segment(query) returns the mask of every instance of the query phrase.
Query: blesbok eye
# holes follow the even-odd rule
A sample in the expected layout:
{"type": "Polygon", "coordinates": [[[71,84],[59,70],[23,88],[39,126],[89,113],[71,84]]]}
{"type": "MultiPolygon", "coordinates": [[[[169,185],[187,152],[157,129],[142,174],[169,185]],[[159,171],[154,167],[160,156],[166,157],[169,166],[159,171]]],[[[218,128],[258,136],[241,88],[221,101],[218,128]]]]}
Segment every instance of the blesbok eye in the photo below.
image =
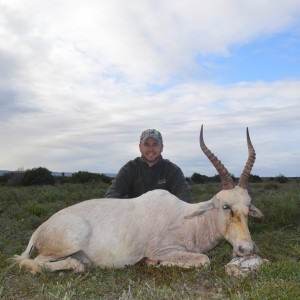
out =
{"type": "Polygon", "coordinates": [[[231,209],[229,205],[225,204],[223,205],[223,209],[231,209]]]}

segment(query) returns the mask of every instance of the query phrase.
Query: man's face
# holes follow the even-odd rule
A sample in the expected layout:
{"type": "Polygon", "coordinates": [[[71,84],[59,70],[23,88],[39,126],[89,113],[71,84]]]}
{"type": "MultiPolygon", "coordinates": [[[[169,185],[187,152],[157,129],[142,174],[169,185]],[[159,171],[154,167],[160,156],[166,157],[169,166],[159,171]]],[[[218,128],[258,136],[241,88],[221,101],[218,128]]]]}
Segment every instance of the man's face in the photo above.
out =
{"type": "Polygon", "coordinates": [[[156,162],[160,156],[163,150],[163,144],[159,144],[152,138],[148,138],[145,143],[141,143],[139,146],[140,150],[141,153],[143,158],[149,166],[151,166],[156,163],[156,162]]]}

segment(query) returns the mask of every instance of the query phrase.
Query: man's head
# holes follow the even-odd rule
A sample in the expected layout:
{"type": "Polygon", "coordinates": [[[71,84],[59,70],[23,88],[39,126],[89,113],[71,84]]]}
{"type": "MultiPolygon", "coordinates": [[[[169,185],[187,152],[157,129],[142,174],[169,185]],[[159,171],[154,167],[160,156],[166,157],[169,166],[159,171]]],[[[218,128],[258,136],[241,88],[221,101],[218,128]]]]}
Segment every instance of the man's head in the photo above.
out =
{"type": "Polygon", "coordinates": [[[148,129],[144,131],[141,134],[139,147],[143,158],[149,166],[151,166],[155,164],[159,158],[163,150],[163,141],[162,136],[160,132],[154,129],[148,129]]]}

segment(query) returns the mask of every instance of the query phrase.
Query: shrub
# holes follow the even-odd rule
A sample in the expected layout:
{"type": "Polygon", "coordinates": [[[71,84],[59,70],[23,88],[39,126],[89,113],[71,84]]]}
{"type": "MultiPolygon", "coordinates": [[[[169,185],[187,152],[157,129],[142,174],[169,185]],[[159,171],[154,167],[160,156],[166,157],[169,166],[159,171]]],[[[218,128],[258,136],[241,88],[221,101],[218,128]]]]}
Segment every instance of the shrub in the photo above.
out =
{"type": "Polygon", "coordinates": [[[70,182],[73,183],[81,183],[96,182],[103,181],[101,182],[109,183],[111,182],[111,178],[103,174],[92,173],[90,172],[84,171],[80,171],[75,173],[71,176],[70,182]]]}
{"type": "Polygon", "coordinates": [[[254,183],[262,182],[262,180],[258,175],[254,175],[250,174],[249,177],[249,182],[254,183]]]}
{"type": "MultiPolygon", "coordinates": [[[[202,183],[217,182],[217,183],[221,182],[220,176],[217,174],[211,177],[204,175],[202,175],[198,173],[194,173],[191,177],[191,181],[194,183],[202,183]]],[[[231,175],[234,181],[235,179],[234,175],[232,175],[231,173],[231,175]]]]}
{"type": "Polygon", "coordinates": [[[14,186],[21,185],[23,180],[24,172],[22,169],[18,169],[20,170],[14,172],[10,172],[4,173],[4,174],[0,176],[0,184],[3,185],[10,185],[14,186]]]}
{"type": "Polygon", "coordinates": [[[288,182],[288,178],[281,174],[276,177],[276,181],[278,181],[280,183],[284,183],[288,182]]]}
{"type": "Polygon", "coordinates": [[[204,175],[202,175],[198,173],[194,173],[191,177],[192,182],[197,183],[204,183],[208,181],[208,177],[204,175]]]}
{"type": "Polygon", "coordinates": [[[42,167],[38,167],[38,168],[29,169],[25,171],[22,182],[24,186],[37,185],[53,185],[55,182],[54,178],[51,172],[47,169],[42,167]]]}
{"type": "Polygon", "coordinates": [[[112,178],[108,176],[106,176],[106,175],[102,173],[101,175],[100,173],[101,178],[104,183],[110,184],[112,182],[112,178]]]}
{"type": "Polygon", "coordinates": [[[12,173],[4,173],[4,174],[0,176],[0,184],[7,184],[8,181],[11,174],[12,173]]]}
{"type": "Polygon", "coordinates": [[[26,205],[25,208],[27,211],[34,215],[39,217],[43,215],[46,215],[47,211],[45,207],[39,204],[33,203],[26,205]]]}

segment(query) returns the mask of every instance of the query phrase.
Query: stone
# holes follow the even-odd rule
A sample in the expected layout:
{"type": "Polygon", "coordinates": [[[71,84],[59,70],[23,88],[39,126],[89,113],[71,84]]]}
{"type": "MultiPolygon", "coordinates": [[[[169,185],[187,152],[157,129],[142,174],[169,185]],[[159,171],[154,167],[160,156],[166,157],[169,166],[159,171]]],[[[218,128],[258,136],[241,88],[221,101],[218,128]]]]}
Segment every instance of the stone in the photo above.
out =
{"type": "Polygon", "coordinates": [[[245,257],[236,257],[231,260],[225,267],[225,270],[226,274],[230,276],[243,277],[247,276],[250,273],[258,270],[261,265],[261,264],[269,262],[267,259],[264,259],[257,255],[251,255],[253,256],[245,257]]]}

